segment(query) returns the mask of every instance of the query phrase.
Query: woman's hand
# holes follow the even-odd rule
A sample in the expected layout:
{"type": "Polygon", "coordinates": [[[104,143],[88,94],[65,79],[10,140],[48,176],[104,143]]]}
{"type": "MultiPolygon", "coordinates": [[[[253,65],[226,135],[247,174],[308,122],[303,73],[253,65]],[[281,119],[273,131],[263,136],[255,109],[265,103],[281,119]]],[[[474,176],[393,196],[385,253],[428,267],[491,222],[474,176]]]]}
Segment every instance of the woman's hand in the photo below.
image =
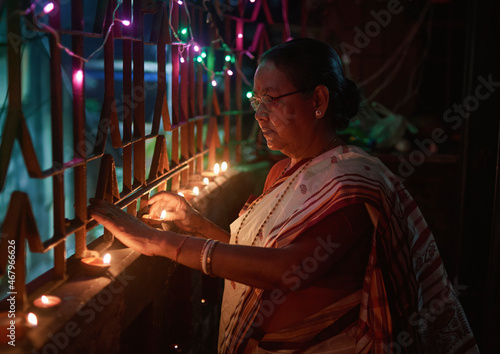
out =
{"type": "Polygon", "coordinates": [[[163,237],[161,232],[150,227],[132,215],[122,210],[113,204],[103,200],[97,199],[90,199],[91,204],[88,209],[91,217],[101,224],[123,243],[134,250],[149,256],[158,255],[162,255],[163,251],[162,243],[163,237]]]}
{"type": "Polygon", "coordinates": [[[201,234],[201,230],[203,230],[204,218],[195,210],[191,206],[184,198],[176,194],[169,192],[159,192],[152,197],[148,202],[150,206],[149,210],[149,214],[155,218],[159,218],[164,210],[166,213],[163,220],[168,221],[172,221],[182,230],[196,234],[201,234]]]}

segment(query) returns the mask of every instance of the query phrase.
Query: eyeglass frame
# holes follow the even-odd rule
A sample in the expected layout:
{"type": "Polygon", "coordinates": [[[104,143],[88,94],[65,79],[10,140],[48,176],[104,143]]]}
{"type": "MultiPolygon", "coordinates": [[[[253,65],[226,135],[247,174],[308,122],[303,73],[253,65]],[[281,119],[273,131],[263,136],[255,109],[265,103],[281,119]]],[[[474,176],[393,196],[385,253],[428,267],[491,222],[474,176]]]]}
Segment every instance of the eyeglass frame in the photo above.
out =
{"type": "MultiPolygon", "coordinates": [[[[277,97],[274,97],[267,94],[263,94],[261,97],[257,97],[253,96],[249,98],[251,107],[253,108],[256,113],[258,109],[263,102],[263,97],[268,97],[271,101],[271,106],[275,104],[277,100],[287,96],[293,95],[294,94],[304,92],[309,90],[305,89],[301,89],[303,90],[299,90],[284,94],[277,97]],[[254,103],[258,101],[260,101],[257,107],[254,107],[254,103]]],[[[270,112],[270,110],[266,108],[266,111],[270,112]]],[[[267,106],[265,102],[264,105],[266,105],[267,106]]]]}

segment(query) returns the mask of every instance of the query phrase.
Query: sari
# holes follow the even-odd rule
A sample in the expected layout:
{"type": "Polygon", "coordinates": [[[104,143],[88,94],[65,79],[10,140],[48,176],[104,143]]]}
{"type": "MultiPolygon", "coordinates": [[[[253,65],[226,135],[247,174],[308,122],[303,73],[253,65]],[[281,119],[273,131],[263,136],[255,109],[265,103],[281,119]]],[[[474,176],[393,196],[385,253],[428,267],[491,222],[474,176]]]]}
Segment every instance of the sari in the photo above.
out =
{"type": "MultiPolygon", "coordinates": [[[[355,326],[355,353],[419,352],[426,353],[472,353],[479,352],[471,330],[454,289],[448,278],[434,238],[416,204],[398,178],[387,169],[378,159],[371,156],[358,147],[343,145],[326,152],[308,161],[306,165],[280,177],[272,187],[265,191],[248,215],[248,209],[244,208],[239,218],[231,224],[231,243],[235,243],[235,234],[243,222],[247,218],[239,233],[238,244],[265,247],[284,247],[294,241],[307,229],[329,215],[350,205],[361,203],[365,205],[373,225],[369,255],[361,291],[359,309],[355,326]],[[257,232],[280,196],[282,202],[257,236],[257,232]],[[282,195],[288,186],[288,193],[282,195]]],[[[226,280],[222,305],[219,335],[219,353],[243,353],[251,338],[262,338],[258,331],[264,313],[263,302],[264,290],[226,280]]]]}

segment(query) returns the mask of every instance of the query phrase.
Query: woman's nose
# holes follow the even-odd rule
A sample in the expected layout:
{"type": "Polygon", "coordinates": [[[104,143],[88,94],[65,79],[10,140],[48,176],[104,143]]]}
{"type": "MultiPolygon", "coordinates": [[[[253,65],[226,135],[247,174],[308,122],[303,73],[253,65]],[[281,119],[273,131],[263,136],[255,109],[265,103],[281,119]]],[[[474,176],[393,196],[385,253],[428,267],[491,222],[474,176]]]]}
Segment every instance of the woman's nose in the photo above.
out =
{"type": "Polygon", "coordinates": [[[268,118],[268,113],[266,109],[264,108],[262,104],[260,104],[255,112],[255,119],[259,121],[262,120],[267,120],[268,118]]]}

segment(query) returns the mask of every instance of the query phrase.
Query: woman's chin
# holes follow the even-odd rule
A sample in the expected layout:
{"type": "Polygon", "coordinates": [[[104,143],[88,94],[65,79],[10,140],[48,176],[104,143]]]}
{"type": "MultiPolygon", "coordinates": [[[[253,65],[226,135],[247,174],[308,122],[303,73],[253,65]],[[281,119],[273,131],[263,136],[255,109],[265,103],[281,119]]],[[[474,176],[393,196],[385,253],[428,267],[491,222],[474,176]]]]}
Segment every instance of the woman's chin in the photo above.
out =
{"type": "Polygon", "coordinates": [[[277,151],[281,151],[280,147],[278,145],[274,144],[273,143],[273,142],[268,140],[267,142],[267,146],[270,150],[277,151]]]}

